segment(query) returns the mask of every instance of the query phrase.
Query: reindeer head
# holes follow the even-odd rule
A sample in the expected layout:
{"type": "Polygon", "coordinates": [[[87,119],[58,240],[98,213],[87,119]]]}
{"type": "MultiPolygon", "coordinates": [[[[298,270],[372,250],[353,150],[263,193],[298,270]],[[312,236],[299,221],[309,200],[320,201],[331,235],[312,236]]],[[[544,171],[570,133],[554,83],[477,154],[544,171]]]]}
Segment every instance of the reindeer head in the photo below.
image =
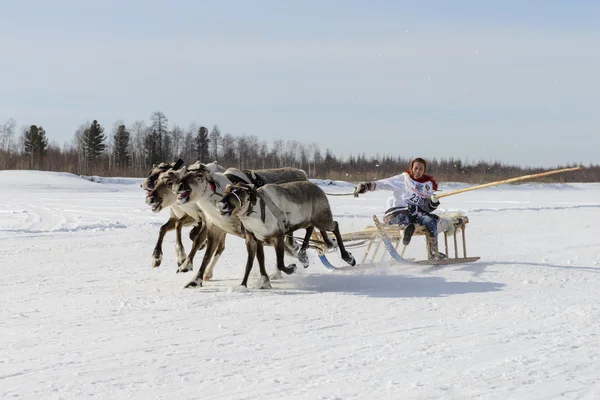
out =
{"type": "Polygon", "coordinates": [[[212,183],[211,173],[204,164],[197,162],[188,167],[184,173],[180,175],[179,181],[172,186],[172,191],[178,196],[177,200],[179,204],[185,204],[190,200],[190,196],[193,191],[204,193],[207,189],[212,187],[214,193],[214,183],[212,183]]]}
{"type": "Polygon", "coordinates": [[[253,205],[256,204],[257,198],[256,188],[252,184],[240,183],[227,185],[222,199],[217,204],[217,209],[222,216],[226,216],[228,217],[240,215],[248,215],[250,212],[253,205]]]}
{"type": "Polygon", "coordinates": [[[180,178],[180,174],[184,173],[185,169],[184,168],[177,171],[169,170],[159,174],[155,182],[154,189],[147,191],[146,202],[151,208],[153,212],[160,212],[165,207],[171,206],[176,203],[177,198],[172,190],[172,186],[178,182],[180,178]]]}
{"type": "Polygon", "coordinates": [[[152,169],[149,175],[140,185],[142,189],[146,190],[147,194],[154,189],[157,180],[160,174],[167,171],[171,169],[178,170],[182,167],[184,163],[182,159],[178,159],[175,163],[166,163],[154,164],[152,169]]]}

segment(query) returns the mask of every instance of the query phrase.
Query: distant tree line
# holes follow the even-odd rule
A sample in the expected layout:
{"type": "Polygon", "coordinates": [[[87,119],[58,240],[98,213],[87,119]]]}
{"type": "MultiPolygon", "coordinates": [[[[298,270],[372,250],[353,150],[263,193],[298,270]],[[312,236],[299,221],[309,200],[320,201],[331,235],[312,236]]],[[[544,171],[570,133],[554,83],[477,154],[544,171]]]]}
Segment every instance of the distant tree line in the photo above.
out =
{"type": "MultiPolygon", "coordinates": [[[[74,133],[73,140],[61,147],[50,140],[42,125],[30,125],[17,134],[15,119],[10,119],[0,126],[0,169],[30,169],[69,172],[80,175],[145,177],[154,164],[182,158],[188,165],[198,160],[205,162],[218,161],[222,166],[254,169],[259,168],[297,167],[306,171],[310,178],[333,180],[358,181],[378,179],[398,174],[407,168],[410,158],[405,155],[380,155],[368,157],[364,155],[351,155],[345,158],[337,157],[330,148],[322,152],[316,143],[305,144],[294,140],[274,140],[270,145],[253,135],[235,135],[221,132],[216,124],[209,128],[194,123],[186,130],[175,124],[170,125],[164,113],[157,111],[150,114],[150,124],[140,119],[127,127],[123,121],[116,121],[109,132],[97,119],[83,124],[74,133]]],[[[433,174],[438,181],[484,183],[549,170],[540,168],[524,168],[495,161],[489,162],[466,163],[459,159],[452,158],[428,159],[428,173],[433,174]]],[[[536,182],[600,182],[600,165],[590,165],[579,171],[549,176],[536,182]]],[[[552,169],[574,166],[564,165],[552,169]]]]}

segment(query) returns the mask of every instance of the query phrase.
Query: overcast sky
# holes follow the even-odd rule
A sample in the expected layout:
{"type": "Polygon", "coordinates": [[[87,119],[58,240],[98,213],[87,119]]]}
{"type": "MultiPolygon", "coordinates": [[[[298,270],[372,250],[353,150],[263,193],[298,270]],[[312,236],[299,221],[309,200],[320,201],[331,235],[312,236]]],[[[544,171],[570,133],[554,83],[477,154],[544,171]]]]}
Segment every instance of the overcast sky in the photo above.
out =
{"type": "Polygon", "coordinates": [[[110,132],[115,121],[148,120],[152,111],[164,111],[170,122],[186,129],[193,122],[210,127],[217,124],[223,133],[254,135],[270,143],[277,138],[308,143],[314,142],[340,156],[362,153],[494,161],[520,165],[552,167],[569,163],[600,164],[600,1],[505,0],[501,1],[307,1],[245,1],[72,0],[36,1],[21,0],[2,3],[0,15],[0,124],[13,117],[19,126],[42,125],[51,139],[60,144],[71,140],[78,125],[96,119],[110,132]]]}

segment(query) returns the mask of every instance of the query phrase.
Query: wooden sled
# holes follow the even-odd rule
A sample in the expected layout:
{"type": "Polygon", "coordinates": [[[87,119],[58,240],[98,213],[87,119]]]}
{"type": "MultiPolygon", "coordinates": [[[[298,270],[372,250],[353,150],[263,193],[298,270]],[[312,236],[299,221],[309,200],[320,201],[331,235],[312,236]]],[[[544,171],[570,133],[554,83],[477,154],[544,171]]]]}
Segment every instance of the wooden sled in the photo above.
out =
{"type": "MultiPolygon", "coordinates": [[[[443,265],[467,263],[477,261],[481,257],[467,257],[466,230],[469,219],[465,216],[452,216],[453,233],[443,232],[444,253],[448,257],[438,260],[430,260],[428,247],[429,240],[425,240],[425,248],[427,259],[419,260],[405,259],[398,253],[398,249],[401,245],[406,226],[391,225],[382,225],[375,215],[374,217],[375,226],[366,227],[363,231],[342,234],[342,239],[346,248],[350,250],[354,248],[365,248],[361,259],[357,259],[357,266],[367,264],[375,264],[390,261],[406,264],[421,265],[443,265]],[[453,258],[449,252],[449,236],[452,240],[453,258]]],[[[337,268],[328,261],[326,253],[336,250],[326,248],[319,232],[313,232],[311,247],[317,249],[321,261],[329,269],[351,269],[357,267],[345,267],[337,268]]],[[[429,233],[425,227],[417,224],[413,236],[422,236],[429,237],[429,233]]]]}

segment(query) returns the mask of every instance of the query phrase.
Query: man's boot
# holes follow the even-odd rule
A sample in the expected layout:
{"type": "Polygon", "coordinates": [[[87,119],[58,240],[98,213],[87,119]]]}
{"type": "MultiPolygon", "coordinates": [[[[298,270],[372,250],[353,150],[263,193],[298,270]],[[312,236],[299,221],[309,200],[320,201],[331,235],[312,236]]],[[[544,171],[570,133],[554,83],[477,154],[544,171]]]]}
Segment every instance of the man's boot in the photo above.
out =
{"type": "Polygon", "coordinates": [[[412,222],[405,227],[402,237],[403,245],[400,254],[401,257],[403,257],[407,247],[410,243],[412,237],[415,230],[415,226],[412,222]]]}
{"type": "Polygon", "coordinates": [[[404,228],[403,239],[403,245],[407,247],[410,243],[412,237],[415,230],[415,226],[412,222],[411,224],[407,225],[405,229],[404,228]]]}

